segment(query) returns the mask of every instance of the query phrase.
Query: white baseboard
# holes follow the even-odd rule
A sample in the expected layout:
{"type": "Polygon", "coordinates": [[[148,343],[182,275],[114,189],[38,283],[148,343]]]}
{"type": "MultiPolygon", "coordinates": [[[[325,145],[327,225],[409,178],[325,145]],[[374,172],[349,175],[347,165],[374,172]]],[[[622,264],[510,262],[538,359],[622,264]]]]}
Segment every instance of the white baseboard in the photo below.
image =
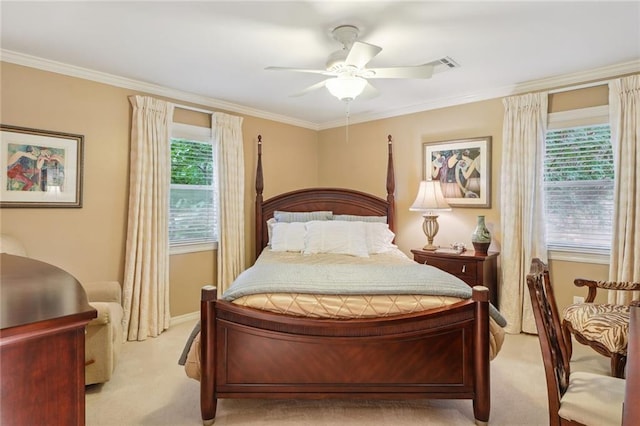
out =
{"type": "Polygon", "coordinates": [[[175,317],[171,317],[170,322],[171,326],[179,324],[185,322],[193,320],[198,320],[200,317],[200,311],[197,311],[186,314],[180,315],[175,317]]]}

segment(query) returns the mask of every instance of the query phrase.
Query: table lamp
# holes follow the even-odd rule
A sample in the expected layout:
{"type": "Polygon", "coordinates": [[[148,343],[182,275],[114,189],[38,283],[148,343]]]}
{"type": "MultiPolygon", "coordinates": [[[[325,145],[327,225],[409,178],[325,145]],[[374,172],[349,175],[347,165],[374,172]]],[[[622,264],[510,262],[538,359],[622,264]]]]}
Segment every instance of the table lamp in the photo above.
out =
{"type": "Polygon", "coordinates": [[[410,211],[419,211],[423,212],[423,230],[427,238],[427,245],[423,246],[423,250],[433,251],[439,247],[433,245],[433,241],[439,229],[439,225],[437,221],[438,215],[435,213],[443,211],[450,211],[451,207],[447,203],[443,195],[440,183],[439,181],[427,180],[420,182],[418,193],[414,202],[410,208],[410,211]]]}

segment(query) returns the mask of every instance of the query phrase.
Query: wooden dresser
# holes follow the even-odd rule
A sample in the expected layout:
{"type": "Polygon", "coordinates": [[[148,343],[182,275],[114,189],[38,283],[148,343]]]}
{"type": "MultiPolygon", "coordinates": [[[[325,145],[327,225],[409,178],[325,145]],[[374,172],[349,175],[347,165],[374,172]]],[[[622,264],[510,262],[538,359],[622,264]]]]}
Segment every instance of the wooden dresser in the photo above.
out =
{"type": "Polygon", "coordinates": [[[84,371],[85,325],[98,314],[88,303],[86,295],[80,283],[68,273],[52,265],[32,259],[5,254],[0,254],[0,287],[1,313],[0,348],[1,412],[0,425],[85,425],[85,388],[84,371]]]}
{"type": "Polygon", "coordinates": [[[410,250],[412,251],[416,263],[427,264],[450,273],[465,281],[471,287],[478,285],[486,286],[489,290],[490,302],[497,308],[497,260],[499,253],[495,252],[490,252],[486,255],[477,254],[473,251],[466,251],[460,254],[450,253],[440,253],[433,251],[428,251],[417,249],[410,250]]]}

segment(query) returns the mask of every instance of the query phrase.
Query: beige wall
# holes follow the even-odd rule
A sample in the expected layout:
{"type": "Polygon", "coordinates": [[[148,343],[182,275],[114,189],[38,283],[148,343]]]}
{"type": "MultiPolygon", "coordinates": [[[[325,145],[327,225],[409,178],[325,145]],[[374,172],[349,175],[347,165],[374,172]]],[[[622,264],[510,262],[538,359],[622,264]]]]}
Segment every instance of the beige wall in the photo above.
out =
{"type": "MultiPolygon", "coordinates": [[[[2,124],[85,135],[83,206],[77,209],[27,208],[3,208],[0,212],[1,233],[9,234],[24,242],[30,256],[56,265],[68,271],[82,282],[98,280],[123,280],[128,194],[129,149],[131,110],[128,97],[139,92],[2,62],[0,111],[2,124]]],[[[247,262],[252,262],[253,248],[252,234],[256,148],[257,135],[261,133],[264,139],[266,195],[291,190],[298,185],[313,186],[317,183],[317,132],[268,120],[246,116],[243,123],[246,169],[245,202],[247,262]]],[[[171,316],[177,316],[197,311],[201,285],[215,283],[215,252],[208,252],[171,256],[171,316]]],[[[183,110],[176,110],[176,120],[196,125],[208,126],[208,120],[183,110]]]]}
{"type": "MultiPolygon", "coordinates": [[[[500,229],[500,186],[501,172],[502,130],[504,109],[500,98],[434,110],[349,126],[347,141],[344,127],[320,131],[319,137],[319,179],[322,186],[342,185],[385,197],[386,158],[387,150],[386,145],[387,135],[391,134],[393,138],[396,191],[395,195],[397,217],[396,242],[401,250],[411,256],[410,249],[422,247],[426,242],[422,227],[422,215],[417,212],[410,212],[409,208],[415,197],[423,172],[422,148],[425,143],[488,136],[492,136],[491,175],[491,209],[469,208],[455,208],[450,212],[442,212],[439,217],[440,230],[435,239],[436,244],[447,246],[455,242],[462,242],[471,249],[471,235],[475,227],[478,215],[485,215],[488,228],[492,231],[493,241],[490,250],[500,251],[503,238],[500,229]]],[[[596,279],[607,279],[608,265],[558,261],[551,261],[550,268],[558,302],[561,308],[571,303],[574,295],[586,296],[586,290],[573,287],[573,279],[579,276],[596,279]]],[[[606,85],[583,90],[550,95],[550,112],[607,104],[608,91],[606,85]]]]}
{"type": "MultiPolygon", "coordinates": [[[[494,237],[493,249],[499,250],[503,237],[499,232],[500,176],[503,107],[500,98],[349,126],[348,139],[344,128],[315,131],[248,116],[244,116],[246,241],[247,265],[253,260],[254,185],[257,135],[263,135],[264,197],[268,198],[278,193],[309,186],[343,186],[385,196],[385,182],[388,134],[393,135],[397,209],[397,244],[405,252],[425,244],[420,214],[408,211],[422,176],[422,143],[492,135],[491,185],[492,205],[490,209],[458,208],[440,215],[440,230],[435,242],[445,246],[453,242],[463,242],[469,246],[477,215],[484,214],[494,237]]],[[[3,124],[82,134],[85,138],[83,207],[79,209],[1,209],[1,232],[13,235],[24,242],[31,256],[61,266],[82,281],[110,279],[122,281],[127,209],[130,117],[131,111],[127,97],[138,92],[12,64],[2,63],[1,82],[1,120],[3,124]]],[[[215,252],[190,253],[171,257],[171,315],[177,316],[197,311],[201,286],[215,282],[215,252]]],[[[585,295],[585,291],[573,290],[572,279],[578,275],[600,279],[606,278],[608,266],[556,261],[550,263],[561,307],[569,303],[574,295],[585,295]]],[[[550,99],[550,110],[557,111],[607,103],[607,90],[603,87],[554,95],[550,99]]],[[[210,125],[207,115],[177,109],[175,121],[204,126],[210,125]]]]}

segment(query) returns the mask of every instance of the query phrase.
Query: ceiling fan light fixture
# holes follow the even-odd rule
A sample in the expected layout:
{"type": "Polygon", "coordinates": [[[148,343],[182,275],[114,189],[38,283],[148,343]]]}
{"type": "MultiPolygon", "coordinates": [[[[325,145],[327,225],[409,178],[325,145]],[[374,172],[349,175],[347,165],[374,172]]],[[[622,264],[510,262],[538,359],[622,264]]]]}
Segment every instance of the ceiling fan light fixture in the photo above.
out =
{"type": "Polygon", "coordinates": [[[345,76],[343,77],[339,77],[327,80],[325,84],[329,92],[334,96],[342,101],[350,101],[354,99],[362,93],[367,83],[365,79],[353,76],[345,76]]]}

